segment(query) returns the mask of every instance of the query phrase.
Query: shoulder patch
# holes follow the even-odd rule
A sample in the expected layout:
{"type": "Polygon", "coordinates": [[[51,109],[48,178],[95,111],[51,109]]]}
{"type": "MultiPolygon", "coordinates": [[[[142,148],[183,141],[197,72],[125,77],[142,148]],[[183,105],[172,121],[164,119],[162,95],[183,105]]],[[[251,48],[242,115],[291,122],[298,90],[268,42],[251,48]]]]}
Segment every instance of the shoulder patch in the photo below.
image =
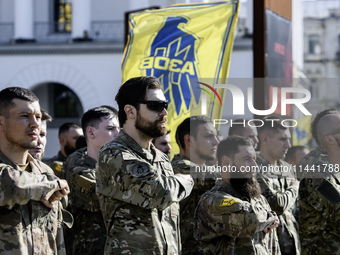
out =
{"type": "Polygon", "coordinates": [[[222,199],[221,203],[220,204],[221,207],[226,206],[230,206],[234,204],[235,202],[235,200],[233,199],[222,199]]]}
{"type": "Polygon", "coordinates": [[[63,163],[61,162],[55,161],[54,163],[53,161],[52,168],[52,169],[57,170],[55,171],[61,172],[63,163]]]}
{"type": "Polygon", "coordinates": [[[130,174],[134,177],[138,178],[143,177],[149,174],[151,169],[150,170],[150,165],[146,164],[148,163],[141,162],[139,163],[138,163],[130,165],[129,170],[130,174]]]}
{"type": "Polygon", "coordinates": [[[121,151],[121,153],[123,160],[135,160],[136,158],[137,157],[129,152],[123,151],[121,151]]]}

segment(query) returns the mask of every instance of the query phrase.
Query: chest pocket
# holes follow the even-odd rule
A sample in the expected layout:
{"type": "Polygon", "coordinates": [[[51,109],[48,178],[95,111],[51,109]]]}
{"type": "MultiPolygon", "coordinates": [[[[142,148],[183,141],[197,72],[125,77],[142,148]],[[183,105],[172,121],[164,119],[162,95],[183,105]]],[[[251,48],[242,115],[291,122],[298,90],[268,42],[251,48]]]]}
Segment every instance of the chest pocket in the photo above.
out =
{"type": "Polygon", "coordinates": [[[61,216],[58,211],[59,207],[58,202],[54,202],[55,209],[51,209],[46,207],[42,205],[40,201],[32,201],[32,223],[33,227],[38,227],[44,229],[44,228],[48,230],[53,233],[55,233],[59,224],[61,224],[62,219],[61,216]]]}

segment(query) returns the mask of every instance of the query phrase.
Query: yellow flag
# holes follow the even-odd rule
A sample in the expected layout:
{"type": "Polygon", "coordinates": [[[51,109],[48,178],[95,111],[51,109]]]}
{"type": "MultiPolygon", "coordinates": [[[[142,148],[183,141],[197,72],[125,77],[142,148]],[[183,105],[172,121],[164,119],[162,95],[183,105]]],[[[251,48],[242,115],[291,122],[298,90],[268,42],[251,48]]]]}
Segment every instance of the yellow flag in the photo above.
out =
{"type": "Polygon", "coordinates": [[[310,147],[310,143],[312,139],[312,135],[310,131],[312,117],[311,115],[307,115],[297,120],[298,123],[294,130],[293,134],[292,135],[293,146],[300,145],[307,146],[309,149],[310,147]]]}
{"type": "MultiPolygon", "coordinates": [[[[204,105],[204,115],[213,119],[219,119],[222,115],[222,105],[224,94],[221,89],[216,91],[213,86],[218,83],[226,83],[230,64],[230,57],[232,49],[239,8],[239,0],[232,0],[207,3],[178,4],[162,9],[151,10],[132,15],[130,19],[130,31],[122,62],[122,75],[123,83],[132,77],[143,76],[153,76],[158,78],[162,83],[165,96],[169,102],[168,115],[168,127],[172,132],[170,132],[172,143],[176,143],[174,137],[178,126],[185,118],[195,115],[202,115],[202,98],[204,105]]],[[[177,146],[172,146],[174,151],[177,146]]]]}

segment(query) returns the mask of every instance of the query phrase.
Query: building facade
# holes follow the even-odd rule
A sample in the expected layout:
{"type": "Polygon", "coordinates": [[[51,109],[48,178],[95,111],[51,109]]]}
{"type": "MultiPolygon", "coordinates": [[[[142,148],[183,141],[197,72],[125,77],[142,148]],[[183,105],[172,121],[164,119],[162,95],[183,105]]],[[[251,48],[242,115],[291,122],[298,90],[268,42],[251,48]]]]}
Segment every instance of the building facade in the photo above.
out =
{"type": "Polygon", "coordinates": [[[310,81],[309,88],[312,98],[309,103],[308,106],[313,115],[324,109],[331,108],[340,108],[340,88],[339,84],[340,80],[340,1],[329,0],[327,1],[304,1],[304,69],[310,81]]]}
{"type": "MultiPolygon", "coordinates": [[[[125,17],[127,12],[131,12],[145,8],[155,7],[162,8],[177,3],[201,2],[187,0],[129,0],[123,1],[113,0],[0,0],[0,89],[10,86],[20,86],[33,90],[40,99],[42,107],[48,111],[53,118],[52,122],[48,124],[47,144],[45,157],[50,157],[55,155],[59,149],[59,144],[57,136],[59,126],[66,121],[80,122],[81,115],[90,108],[101,105],[108,105],[117,106],[114,98],[121,83],[121,63],[126,37],[125,17]]],[[[237,33],[231,58],[229,77],[236,78],[253,79],[253,62],[252,23],[253,1],[241,0],[241,6],[237,33]]],[[[299,25],[300,13],[299,8],[300,0],[293,0],[293,41],[301,42],[302,32],[299,25]]],[[[301,69],[302,50],[295,52],[293,47],[293,60],[301,69]]],[[[230,104],[224,104],[225,109],[223,118],[228,119],[233,117],[228,111],[230,104]]],[[[248,110],[244,117],[249,119],[254,117],[248,110]]],[[[222,134],[227,135],[228,128],[222,128],[222,134]]],[[[249,82],[241,89],[246,93],[249,82]]]]}

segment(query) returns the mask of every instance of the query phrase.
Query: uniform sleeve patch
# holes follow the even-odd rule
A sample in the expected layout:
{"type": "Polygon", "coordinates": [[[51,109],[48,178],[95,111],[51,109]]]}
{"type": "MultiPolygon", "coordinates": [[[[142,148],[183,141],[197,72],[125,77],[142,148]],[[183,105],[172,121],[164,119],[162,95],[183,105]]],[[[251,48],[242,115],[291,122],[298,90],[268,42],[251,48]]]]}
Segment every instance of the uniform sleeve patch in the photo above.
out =
{"type": "Polygon", "coordinates": [[[52,168],[57,171],[60,172],[61,172],[62,168],[62,164],[55,162],[52,164],[52,168]]]}
{"type": "Polygon", "coordinates": [[[220,204],[221,207],[228,206],[230,206],[234,204],[235,202],[235,200],[233,199],[222,199],[221,203],[220,204]]]}
{"type": "Polygon", "coordinates": [[[151,169],[150,170],[150,165],[146,164],[148,163],[138,163],[131,165],[129,171],[132,176],[138,178],[143,177],[149,174],[151,169]]]}

